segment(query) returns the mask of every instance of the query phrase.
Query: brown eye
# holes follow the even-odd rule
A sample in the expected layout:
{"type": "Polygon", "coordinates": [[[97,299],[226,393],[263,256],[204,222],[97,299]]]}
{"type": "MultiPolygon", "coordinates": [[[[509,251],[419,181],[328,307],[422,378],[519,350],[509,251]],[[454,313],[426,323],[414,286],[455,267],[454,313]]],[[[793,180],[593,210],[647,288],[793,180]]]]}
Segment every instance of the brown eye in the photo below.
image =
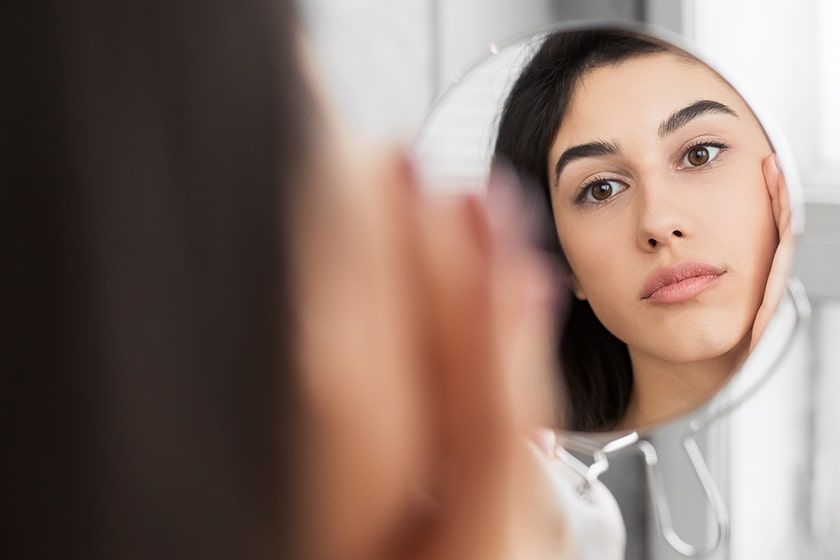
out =
{"type": "Polygon", "coordinates": [[[583,194],[586,201],[593,203],[598,203],[603,202],[627,188],[620,181],[614,180],[597,180],[585,188],[583,194]]]}
{"type": "Polygon", "coordinates": [[[592,195],[595,199],[600,201],[605,200],[611,196],[613,191],[612,185],[607,182],[602,182],[593,186],[592,191],[592,195]]]}
{"type": "Polygon", "coordinates": [[[715,159],[726,146],[722,145],[708,144],[701,144],[692,147],[686,152],[681,163],[683,168],[688,167],[701,167],[708,164],[715,159]]]}
{"type": "Polygon", "coordinates": [[[709,153],[707,149],[701,145],[690,150],[687,155],[689,164],[696,167],[703,165],[709,161],[709,153]]]}

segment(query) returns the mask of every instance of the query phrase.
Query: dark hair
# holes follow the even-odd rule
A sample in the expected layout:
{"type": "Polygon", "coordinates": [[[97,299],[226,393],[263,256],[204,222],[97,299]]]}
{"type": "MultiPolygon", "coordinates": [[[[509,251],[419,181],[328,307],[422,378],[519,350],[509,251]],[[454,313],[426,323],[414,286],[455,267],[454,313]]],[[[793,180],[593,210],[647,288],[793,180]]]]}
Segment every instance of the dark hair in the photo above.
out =
{"type": "Polygon", "coordinates": [[[3,262],[0,343],[3,443],[4,548],[10,558],[278,558],[292,556],[297,412],[287,223],[293,212],[292,180],[305,149],[306,88],[297,60],[295,18],[291,2],[279,0],[202,1],[172,0],[46,0],[9,5],[2,19],[4,86],[2,93],[0,143],[0,256],[3,262]]]}
{"type": "MultiPolygon", "coordinates": [[[[529,198],[541,200],[547,215],[546,222],[553,226],[545,234],[544,242],[566,262],[556,232],[549,191],[548,156],[553,141],[561,125],[575,87],[584,73],[594,68],[619,63],[632,57],[669,51],[667,46],[628,31],[602,28],[598,29],[552,33],[546,38],[521,72],[505,102],[500,120],[494,153],[494,161],[508,164],[515,169],[529,198]]],[[[567,394],[566,427],[573,430],[594,431],[612,429],[626,412],[633,386],[632,368],[626,345],[607,330],[595,315],[588,302],[573,298],[566,327],[560,330],[558,357],[567,394]]]]}

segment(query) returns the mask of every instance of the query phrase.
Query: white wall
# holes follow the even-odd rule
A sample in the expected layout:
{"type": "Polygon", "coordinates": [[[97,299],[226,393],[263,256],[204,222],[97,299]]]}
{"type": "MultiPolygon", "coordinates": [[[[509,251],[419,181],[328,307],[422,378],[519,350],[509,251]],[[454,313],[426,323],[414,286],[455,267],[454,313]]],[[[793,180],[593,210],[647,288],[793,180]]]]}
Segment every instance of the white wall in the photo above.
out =
{"type": "Polygon", "coordinates": [[[436,70],[432,46],[433,11],[429,0],[308,0],[301,4],[309,40],[328,95],[355,132],[373,139],[394,139],[409,142],[421,122],[434,95],[434,77],[436,70]]]}
{"type": "Polygon", "coordinates": [[[441,90],[450,84],[456,73],[488,48],[491,43],[550,21],[550,0],[417,0],[307,0],[301,4],[312,50],[333,102],[357,132],[377,140],[398,140],[409,144],[420,126],[433,100],[441,90]]]}
{"type": "Polygon", "coordinates": [[[813,0],[793,2],[785,0],[685,0],[686,6],[686,35],[692,38],[710,58],[729,71],[755,95],[762,104],[767,106],[777,118],[789,139],[800,167],[808,171],[816,166],[815,148],[817,136],[817,2],[813,0]]]}

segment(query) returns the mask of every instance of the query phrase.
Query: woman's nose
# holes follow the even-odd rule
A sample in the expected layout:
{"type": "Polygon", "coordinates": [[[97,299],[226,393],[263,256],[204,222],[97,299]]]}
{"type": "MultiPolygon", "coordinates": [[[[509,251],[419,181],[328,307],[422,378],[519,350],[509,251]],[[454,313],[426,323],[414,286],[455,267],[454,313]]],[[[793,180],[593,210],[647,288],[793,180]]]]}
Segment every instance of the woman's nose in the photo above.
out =
{"type": "Polygon", "coordinates": [[[643,251],[650,252],[663,245],[672,245],[676,240],[690,237],[693,232],[693,228],[685,200],[679,196],[679,186],[659,181],[655,184],[649,184],[640,186],[638,226],[637,231],[637,240],[640,247],[643,251]]]}

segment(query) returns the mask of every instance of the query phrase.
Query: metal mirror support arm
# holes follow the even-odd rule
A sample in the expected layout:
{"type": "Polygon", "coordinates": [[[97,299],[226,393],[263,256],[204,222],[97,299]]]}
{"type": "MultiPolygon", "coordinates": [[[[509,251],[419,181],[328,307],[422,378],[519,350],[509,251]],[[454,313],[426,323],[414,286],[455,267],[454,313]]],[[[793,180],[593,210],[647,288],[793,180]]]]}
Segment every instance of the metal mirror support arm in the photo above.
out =
{"type": "Polygon", "coordinates": [[[708,555],[718,549],[728,538],[730,525],[727,508],[700,450],[694,438],[688,435],[683,441],[683,445],[711,506],[716,523],[716,533],[714,539],[703,547],[698,548],[688,543],[679,536],[674,529],[667,497],[663,481],[658,468],[658,457],[655,447],[648,440],[642,440],[637,444],[644,457],[647,480],[656,516],[658,528],[663,537],[674,550],[686,557],[700,557],[708,555]]]}
{"type": "Polygon", "coordinates": [[[636,448],[643,454],[651,501],[656,515],[658,529],[668,544],[677,552],[685,557],[694,558],[706,556],[716,551],[728,538],[730,530],[730,521],[727,508],[696,441],[696,435],[707,428],[715,421],[730,413],[753,395],[771,376],[777,369],[783,357],[787,355],[798,335],[806,326],[811,310],[804,288],[797,278],[789,278],[786,287],[786,292],[794,306],[793,324],[783,343],[777,345],[778,350],[771,354],[759,355],[755,354],[750,358],[760,358],[758,379],[739,393],[726,400],[722,406],[708,407],[696,417],[690,420],[680,434],[679,438],[704,491],[716,523],[716,536],[703,547],[699,548],[686,542],[674,529],[668,498],[658,465],[659,461],[655,446],[648,440],[640,438],[638,432],[631,432],[602,446],[593,448],[571,437],[557,447],[556,456],[580,474],[583,480],[578,492],[585,493],[591,487],[591,483],[609,468],[608,455],[623,453],[636,448]],[[581,462],[563,447],[592,455],[595,461],[590,465],[581,462]]]}
{"type": "Polygon", "coordinates": [[[778,345],[779,350],[769,357],[761,375],[757,381],[720,407],[710,408],[687,424],[681,434],[680,439],[708,500],[716,522],[717,531],[714,539],[702,548],[698,548],[686,542],[674,530],[665,489],[658,467],[658,457],[654,446],[646,440],[640,440],[637,446],[644,456],[649,489],[657,518],[657,524],[663,537],[673,549],[683,556],[692,558],[706,556],[717,550],[729,537],[730,522],[727,508],[695,439],[695,435],[707,428],[715,421],[730,413],[753,395],[770,377],[778,368],[783,357],[787,355],[798,335],[805,327],[812,312],[804,288],[797,278],[789,278],[785,289],[794,306],[794,322],[783,344],[778,345]]]}

